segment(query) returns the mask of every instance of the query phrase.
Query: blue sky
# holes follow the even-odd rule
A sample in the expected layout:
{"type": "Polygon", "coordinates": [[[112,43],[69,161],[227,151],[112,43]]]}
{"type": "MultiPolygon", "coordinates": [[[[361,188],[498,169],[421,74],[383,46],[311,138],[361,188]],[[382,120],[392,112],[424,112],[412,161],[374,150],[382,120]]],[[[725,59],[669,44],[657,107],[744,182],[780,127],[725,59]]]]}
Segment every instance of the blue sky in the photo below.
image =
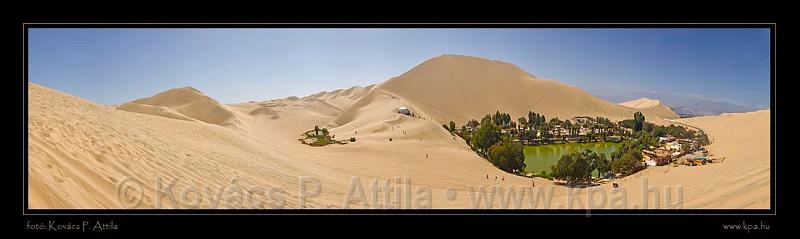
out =
{"type": "Polygon", "coordinates": [[[378,83],[401,74],[427,59],[444,54],[459,54],[477,56],[512,63],[540,78],[552,79],[576,86],[598,96],[610,98],[645,96],[654,92],[682,97],[722,101],[759,108],[769,108],[770,90],[770,38],[768,29],[199,29],[51,29],[29,28],[29,80],[33,82],[104,104],[116,104],[148,96],[174,87],[191,86],[224,103],[231,103],[306,95],[321,91],[378,83]]]}

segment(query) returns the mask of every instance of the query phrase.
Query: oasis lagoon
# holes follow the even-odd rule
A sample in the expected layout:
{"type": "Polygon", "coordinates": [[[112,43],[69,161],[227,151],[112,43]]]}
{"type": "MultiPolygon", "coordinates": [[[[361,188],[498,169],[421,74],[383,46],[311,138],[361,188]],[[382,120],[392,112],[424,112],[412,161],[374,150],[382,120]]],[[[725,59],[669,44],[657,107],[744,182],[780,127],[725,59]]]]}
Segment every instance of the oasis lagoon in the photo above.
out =
{"type": "Polygon", "coordinates": [[[587,149],[599,154],[601,153],[605,155],[606,159],[610,160],[611,153],[617,150],[621,144],[616,142],[594,142],[590,143],[577,143],[555,144],[530,146],[526,146],[524,149],[526,168],[523,170],[525,174],[531,173],[540,174],[543,172],[550,174],[551,170],[551,166],[556,165],[559,159],[564,155],[574,152],[581,152],[587,149]]]}

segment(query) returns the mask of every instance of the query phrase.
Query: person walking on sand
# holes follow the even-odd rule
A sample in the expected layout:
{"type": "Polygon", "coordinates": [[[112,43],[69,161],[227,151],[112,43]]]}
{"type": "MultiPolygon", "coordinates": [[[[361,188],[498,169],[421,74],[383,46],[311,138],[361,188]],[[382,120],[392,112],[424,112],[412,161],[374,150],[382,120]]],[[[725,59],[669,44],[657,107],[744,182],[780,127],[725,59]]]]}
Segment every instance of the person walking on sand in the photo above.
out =
{"type": "Polygon", "coordinates": [[[495,182],[497,180],[497,176],[495,176],[495,182]]]}
{"type": "Polygon", "coordinates": [[[427,152],[426,154],[426,158],[429,158],[427,152]]]}
{"type": "Polygon", "coordinates": [[[535,187],[535,183],[533,179],[531,179],[532,183],[532,187],[535,187]]]}
{"type": "Polygon", "coordinates": [[[486,178],[488,181],[489,179],[489,177],[487,173],[486,178]]]}

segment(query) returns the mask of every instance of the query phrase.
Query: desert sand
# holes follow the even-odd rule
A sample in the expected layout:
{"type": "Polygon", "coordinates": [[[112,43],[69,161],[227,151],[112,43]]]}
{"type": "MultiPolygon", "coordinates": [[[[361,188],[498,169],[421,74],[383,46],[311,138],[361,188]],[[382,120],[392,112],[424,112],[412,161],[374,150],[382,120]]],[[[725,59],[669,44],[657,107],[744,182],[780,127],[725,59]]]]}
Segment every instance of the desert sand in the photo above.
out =
{"type": "MultiPolygon", "coordinates": [[[[392,78],[376,87],[373,93],[388,95],[405,101],[419,112],[425,112],[430,118],[440,122],[453,121],[459,125],[463,125],[470,119],[480,120],[484,115],[497,111],[509,113],[516,118],[524,116],[531,110],[543,114],[548,118],[558,117],[562,120],[577,116],[602,116],[615,120],[630,119],[635,111],[639,110],[647,117],[656,120],[663,118],[677,118],[677,115],[660,115],[647,109],[634,109],[609,102],[594,96],[578,88],[552,80],[540,79],[509,63],[468,56],[452,55],[444,55],[428,60],[397,77],[392,78]]],[[[344,124],[351,117],[347,112],[335,121],[339,124],[344,124]]],[[[369,107],[367,102],[360,102],[353,110],[358,112],[360,107],[369,107]]],[[[371,101],[370,97],[361,101],[371,101]]]]}
{"type": "Polygon", "coordinates": [[[678,114],[673,111],[667,106],[663,104],[658,100],[651,99],[647,98],[640,98],[640,99],[619,103],[620,105],[635,109],[643,110],[648,112],[652,115],[663,118],[670,119],[675,119],[679,118],[678,114]]]}
{"type": "MultiPolygon", "coordinates": [[[[503,172],[470,150],[465,141],[441,128],[441,124],[452,120],[460,125],[494,111],[510,112],[515,119],[533,110],[549,117],[601,116],[617,120],[631,118],[634,111],[641,110],[649,121],[664,123],[678,117],[662,104],[649,102],[624,106],[605,101],[576,88],[549,80],[541,80],[510,64],[473,57],[446,55],[428,60],[399,76],[379,84],[319,93],[304,97],[292,97],[256,102],[222,104],[191,87],[178,88],[127,103],[115,108],[95,103],[29,82],[28,156],[29,208],[301,208],[380,208],[385,207],[416,208],[424,204],[436,208],[478,208],[469,194],[483,187],[496,187],[521,189],[552,189],[552,208],[565,207],[570,190],[545,179],[521,177],[503,172]],[[298,143],[299,135],[315,126],[328,127],[336,139],[357,138],[356,143],[312,147],[298,143]],[[120,187],[139,184],[144,200],[120,201],[120,187]],[[371,189],[373,182],[391,184],[403,196],[378,194],[375,201],[371,189]],[[347,200],[355,178],[361,182],[367,200],[347,200]],[[315,191],[300,181],[305,177],[315,178],[322,186],[319,195],[303,196],[303,192],[315,191]],[[170,189],[179,200],[164,199],[163,187],[174,178],[179,179],[170,189]],[[413,118],[394,113],[399,106],[406,106],[421,118],[413,118]],[[432,201],[423,204],[415,200],[429,188],[432,201]],[[256,196],[254,200],[235,196],[237,192],[256,196]]],[[[652,187],[682,187],[684,208],[769,208],[770,111],[747,113],[685,119],[675,121],[701,128],[715,140],[710,149],[716,157],[726,157],[724,162],[701,167],[660,167],[648,169],[618,181],[628,194],[626,208],[637,208],[643,204],[639,180],[646,178],[652,187]]],[[[489,204],[495,208],[504,207],[499,198],[489,204]]],[[[579,190],[575,195],[586,197],[588,190],[579,190]]],[[[594,188],[612,192],[607,184],[594,188]]],[[[525,203],[522,208],[543,207],[525,203]]],[[[592,207],[607,208],[615,206],[604,204],[592,207]]]]}

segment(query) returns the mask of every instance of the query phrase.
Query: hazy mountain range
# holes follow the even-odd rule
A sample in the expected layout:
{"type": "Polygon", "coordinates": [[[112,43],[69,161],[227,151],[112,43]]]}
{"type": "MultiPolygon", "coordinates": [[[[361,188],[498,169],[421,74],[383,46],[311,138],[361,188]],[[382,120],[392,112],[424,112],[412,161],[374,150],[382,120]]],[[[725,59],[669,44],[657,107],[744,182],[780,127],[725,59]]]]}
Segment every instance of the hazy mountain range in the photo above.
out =
{"type": "Polygon", "coordinates": [[[691,95],[680,95],[665,93],[652,93],[630,92],[624,93],[601,93],[596,96],[614,102],[623,102],[645,97],[657,99],[669,107],[675,112],[682,117],[706,116],[711,115],[718,115],[722,113],[730,113],[749,112],[767,108],[769,107],[758,107],[739,104],[723,100],[719,100],[705,99],[699,96],[691,95]]]}

